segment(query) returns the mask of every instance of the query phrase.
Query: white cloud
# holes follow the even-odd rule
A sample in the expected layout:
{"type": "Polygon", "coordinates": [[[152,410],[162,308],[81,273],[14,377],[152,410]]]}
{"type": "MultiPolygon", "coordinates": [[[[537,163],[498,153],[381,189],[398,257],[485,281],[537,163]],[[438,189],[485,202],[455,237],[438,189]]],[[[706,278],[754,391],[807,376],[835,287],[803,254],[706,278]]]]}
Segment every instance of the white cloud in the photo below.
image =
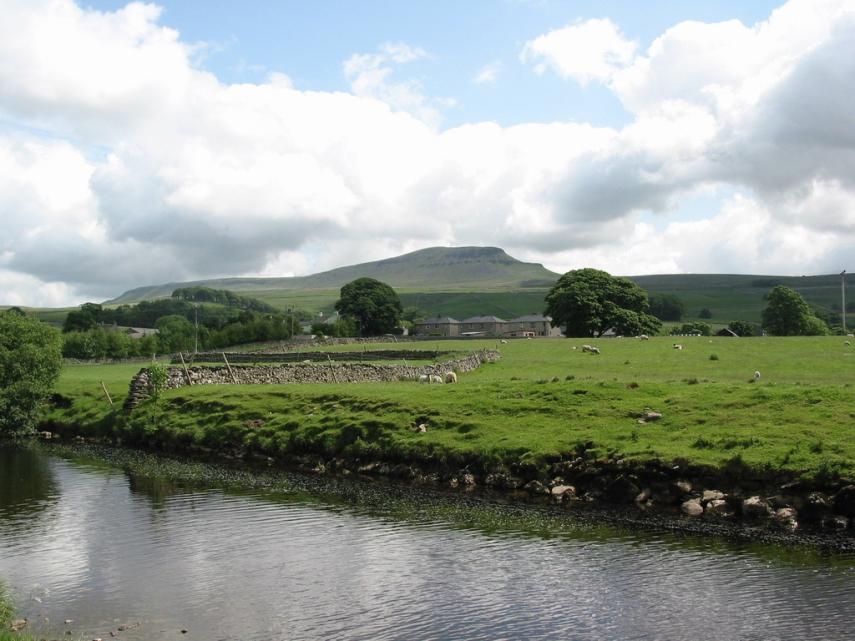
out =
{"type": "Polygon", "coordinates": [[[473,78],[473,82],[476,84],[494,84],[496,81],[501,70],[502,66],[500,61],[494,61],[487,64],[479,70],[473,78]]]}
{"type": "Polygon", "coordinates": [[[394,81],[392,77],[394,73],[391,63],[400,65],[426,58],[429,54],[424,49],[401,43],[383,43],[375,54],[353,54],[343,65],[344,72],[354,94],[361,97],[378,99],[394,109],[406,112],[433,126],[437,126],[441,119],[441,109],[454,105],[453,99],[431,99],[425,96],[420,83],[413,79],[394,81]]]}
{"type": "Polygon", "coordinates": [[[552,31],[527,42],[522,50],[521,60],[535,64],[534,70],[539,74],[543,74],[550,68],[564,78],[572,78],[584,85],[591,81],[607,81],[632,62],[637,45],[625,37],[617,26],[608,18],[583,21],[552,31]]]}
{"type": "Polygon", "coordinates": [[[162,25],[157,7],[135,3],[115,13],[86,10],[68,0],[6,2],[0,28],[0,282],[4,303],[57,304],[111,296],[133,286],[213,276],[299,274],[378,258],[431,245],[497,245],[560,270],[590,264],[621,273],[692,271],[754,271],[797,273],[835,269],[855,248],[855,128],[850,103],[855,91],[855,22],[850,2],[792,0],[759,25],[682,23],[668,30],[641,52],[609,21],[588,21],[531,40],[526,58],[576,80],[604,82],[623,102],[633,117],[622,129],[561,122],[504,127],[485,121],[442,130],[436,124],[443,106],[414,82],[395,79],[401,66],[427,59],[427,52],[402,43],[381,45],[375,53],[352,56],[344,65],[351,92],[303,91],[279,72],[258,83],[226,84],[194,65],[193,47],[162,25]],[[738,194],[702,220],[679,222],[684,197],[718,184],[738,194]],[[651,226],[648,211],[670,218],[651,226]]]}

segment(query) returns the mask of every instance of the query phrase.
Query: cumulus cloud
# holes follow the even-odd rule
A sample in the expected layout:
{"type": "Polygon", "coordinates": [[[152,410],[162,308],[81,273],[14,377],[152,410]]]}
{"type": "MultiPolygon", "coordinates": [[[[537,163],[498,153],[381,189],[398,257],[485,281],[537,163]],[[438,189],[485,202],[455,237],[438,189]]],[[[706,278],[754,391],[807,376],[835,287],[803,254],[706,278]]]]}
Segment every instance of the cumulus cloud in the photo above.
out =
{"type": "Polygon", "coordinates": [[[591,81],[608,81],[619,71],[625,68],[633,60],[636,48],[636,44],[625,37],[617,26],[607,18],[584,21],[551,31],[526,43],[520,55],[523,61],[534,63],[534,69],[540,75],[551,69],[563,77],[572,78],[584,85],[591,81]]]}
{"type": "Polygon", "coordinates": [[[620,129],[569,122],[501,126],[487,121],[440,129],[443,105],[404,73],[430,54],[405,43],[388,43],[344,61],[349,92],[304,91],[281,72],[254,83],[226,84],[199,66],[195,46],[164,24],[156,5],[133,3],[116,12],[91,11],[69,0],[9,0],[0,25],[0,283],[3,303],[58,304],[111,296],[143,284],[216,276],[301,274],[435,245],[492,244],[560,271],[589,264],[628,274],[685,271],[754,271],[794,273],[831,270],[855,248],[855,125],[849,104],[855,92],[855,24],[851,1],[791,0],[758,25],[678,23],[642,49],[609,20],[583,21],[530,40],[521,55],[543,73],[550,69],[571,81],[603,83],[625,105],[631,121],[620,129]],[[703,220],[679,221],[684,197],[723,184],[733,196],[703,220]],[[649,223],[650,212],[664,216],[662,225],[649,223]]]}
{"type": "Polygon", "coordinates": [[[478,71],[472,80],[476,84],[495,84],[501,70],[501,62],[497,61],[492,62],[487,64],[478,71]]]}

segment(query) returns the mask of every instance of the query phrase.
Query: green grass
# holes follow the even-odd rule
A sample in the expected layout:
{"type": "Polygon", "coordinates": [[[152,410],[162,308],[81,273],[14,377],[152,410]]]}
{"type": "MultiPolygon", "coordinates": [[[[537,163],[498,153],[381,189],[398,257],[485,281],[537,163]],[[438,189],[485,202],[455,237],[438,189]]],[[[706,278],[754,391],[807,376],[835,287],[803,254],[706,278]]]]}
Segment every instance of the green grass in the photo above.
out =
{"type": "MultiPolygon", "coordinates": [[[[157,430],[148,426],[148,411],[141,407],[127,423],[111,412],[98,383],[103,379],[118,406],[122,405],[128,381],[140,365],[73,366],[65,368],[57,391],[72,402],[70,407],[53,409],[48,418],[54,428],[97,434],[109,433],[170,448],[197,447],[219,450],[247,450],[275,456],[306,453],[374,459],[436,461],[463,465],[474,460],[524,460],[538,463],[584,444],[592,456],[618,455],[631,460],[686,460],[690,463],[721,466],[737,457],[751,467],[783,469],[807,476],[830,470],[846,476],[855,474],[855,354],[839,337],[746,339],[682,338],[683,351],[671,349],[672,339],[586,341],[570,339],[514,341],[502,346],[503,360],[462,376],[457,386],[431,386],[412,383],[264,386],[200,386],[166,392],[164,415],[157,430]],[[662,421],[639,425],[637,415],[647,407],[663,413],[662,421]],[[603,353],[597,357],[571,348],[586,342],[598,343],[603,353]],[[428,423],[428,433],[416,434],[409,428],[420,421],[428,423]],[[763,375],[759,382],[749,382],[756,369],[763,375]]],[[[418,344],[423,349],[467,350],[496,346],[496,341],[437,341],[418,344]]],[[[336,349],[353,350],[362,346],[346,345],[336,349]]]]}
{"type": "Polygon", "coordinates": [[[10,625],[15,618],[13,605],[4,585],[0,582],[0,641],[35,641],[35,638],[23,632],[14,632],[10,629],[10,625]]]}

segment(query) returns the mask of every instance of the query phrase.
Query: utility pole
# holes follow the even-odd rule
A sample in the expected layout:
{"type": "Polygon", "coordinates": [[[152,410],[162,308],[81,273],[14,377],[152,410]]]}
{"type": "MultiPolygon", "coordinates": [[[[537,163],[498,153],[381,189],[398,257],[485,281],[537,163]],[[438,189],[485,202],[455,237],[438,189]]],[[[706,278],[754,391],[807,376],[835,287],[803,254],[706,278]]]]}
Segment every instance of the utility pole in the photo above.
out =
{"type": "Polygon", "coordinates": [[[843,334],[845,335],[847,333],[846,320],[846,313],[845,290],[845,278],[846,270],[844,269],[841,273],[841,314],[843,334]]]}
{"type": "Polygon", "coordinates": [[[194,303],[194,354],[198,354],[198,303],[194,303]]]}

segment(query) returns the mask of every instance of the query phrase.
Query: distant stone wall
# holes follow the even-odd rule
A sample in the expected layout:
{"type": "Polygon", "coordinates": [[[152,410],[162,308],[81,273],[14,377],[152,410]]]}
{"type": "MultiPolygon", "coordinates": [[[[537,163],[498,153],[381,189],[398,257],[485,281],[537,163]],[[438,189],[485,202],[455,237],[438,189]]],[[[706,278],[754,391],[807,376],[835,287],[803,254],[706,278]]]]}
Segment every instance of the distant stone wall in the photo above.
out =
{"type": "MultiPolygon", "coordinates": [[[[198,366],[188,367],[186,371],[181,365],[168,367],[167,388],[176,389],[188,385],[188,373],[191,385],[220,385],[333,383],[385,382],[416,380],[423,375],[442,375],[450,371],[462,374],[475,370],[484,363],[498,361],[501,357],[499,352],[492,350],[483,350],[458,359],[423,366],[406,366],[402,364],[346,363],[303,363],[274,366],[250,366],[236,365],[229,368],[225,366],[202,367],[198,366]]],[[[128,395],[124,410],[128,411],[150,396],[149,372],[147,368],[141,370],[131,381],[128,395]]]]}
{"type": "MultiPolygon", "coordinates": [[[[321,352],[317,351],[278,353],[271,352],[259,353],[242,353],[238,352],[226,353],[226,357],[231,364],[240,363],[267,363],[274,362],[285,363],[289,362],[298,363],[307,360],[315,362],[344,361],[372,361],[395,360],[399,361],[410,360],[435,360],[443,355],[452,355],[448,352],[442,352],[434,350],[415,350],[400,349],[396,350],[380,350],[321,352]]],[[[200,362],[224,362],[223,352],[204,352],[193,356],[194,360],[200,362]]],[[[176,356],[171,362],[177,365],[181,360],[176,356]]],[[[186,356],[185,361],[189,363],[190,356],[186,356]]]]}

